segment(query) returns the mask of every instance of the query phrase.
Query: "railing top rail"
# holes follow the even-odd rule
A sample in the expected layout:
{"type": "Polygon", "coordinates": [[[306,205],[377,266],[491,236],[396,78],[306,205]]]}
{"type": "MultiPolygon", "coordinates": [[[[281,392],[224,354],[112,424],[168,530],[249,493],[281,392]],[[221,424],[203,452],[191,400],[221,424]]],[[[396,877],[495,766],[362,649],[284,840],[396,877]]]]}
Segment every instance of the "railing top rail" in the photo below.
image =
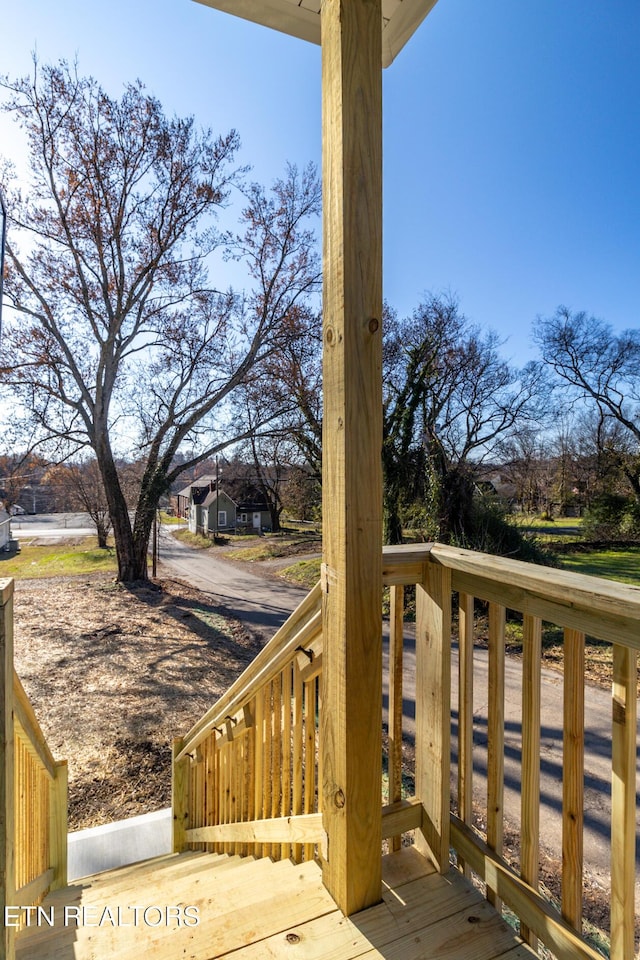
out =
{"type": "Polygon", "coordinates": [[[450,568],[486,579],[510,585],[566,605],[575,603],[583,607],[622,617],[640,619],[640,587],[602,578],[481,553],[441,544],[432,544],[429,553],[429,559],[450,568]]]}
{"type": "Polygon", "coordinates": [[[640,650],[638,623],[640,619],[640,587],[602,578],[481,553],[461,548],[434,543],[401,545],[383,548],[383,578],[386,585],[418,583],[424,577],[424,564],[435,563],[452,569],[454,589],[502,604],[512,609],[533,614],[556,624],[570,627],[611,642],[621,643],[634,650],[640,650]]]}
{"type": "Polygon", "coordinates": [[[12,596],[14,592],[14,582],[13,578],[0,578],[0,605],[4,606],[12,596]]]}
{"type": "Polygon", "coordinates": [[[385,586],[414,584],[422,579],[424,564],[428,562],[433,544],[429,543],[389,545],[383,547],[383,582],[385,586]]]}
{"type": "Polygon", "coordinates": [[[248,704],[258,690],[277,675],[293,657],[297,646],[307,641],[321,629],[321,586],[319,581],[292,614],[240,676],[187,733],[182,749],[175,759],[176,763],[194,749],[206,738],[213,728],[222,723],[228,715],[232,716],[248,704]]]}
{"type": "Polygon", "coordinates": [[[13,678],[13,692],[16,717],[26,736],[52,779],[56,778],[56,762],[51,752],[27,694],[23,687],[18,675],[14,669],[13,678]]]}

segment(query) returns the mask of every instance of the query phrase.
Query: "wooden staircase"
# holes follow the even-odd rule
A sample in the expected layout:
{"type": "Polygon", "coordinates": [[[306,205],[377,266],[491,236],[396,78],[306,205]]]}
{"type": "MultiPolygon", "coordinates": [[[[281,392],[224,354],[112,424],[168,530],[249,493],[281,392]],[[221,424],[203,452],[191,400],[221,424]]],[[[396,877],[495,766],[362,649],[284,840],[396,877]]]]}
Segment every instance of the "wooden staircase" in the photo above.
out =
{"type": "Polygon", "coordinates": [[[320,866],[314,861],[299,863],[194,852],[167,856],[100,874],[54,892],[43,901],[40,923],[24,929],[16,939],[17,960],[137,960],[142,957],[157,960],[211,960],[232,955],[239,960],[290,958],[312,960],[367,958],[458,958],[518,960],[534,956],[467,881],[455,872],[443,877],[412,847],[383,858],[383,897],[380,904],[346,919],[323,885],[320,866]],[[64,920],[64,909],[84,915],[85,926],[64,920]],[[196,914],[186,907],[198,908],[199,925],[184,924],[185,916],[196,914]],[[105,912],[108,908],[115,923],[120,909],[120,926],[113,926],[105,912]],[[42,917],[53,914],[56,926],[50,928],[42,917]],[[134,906],[140,908],[137,926],[133,926],[134,906]],[[178,926],[177,912],[184,921],[178,926]],[[162,922],[155,925],[162,911],[162,922]]]}

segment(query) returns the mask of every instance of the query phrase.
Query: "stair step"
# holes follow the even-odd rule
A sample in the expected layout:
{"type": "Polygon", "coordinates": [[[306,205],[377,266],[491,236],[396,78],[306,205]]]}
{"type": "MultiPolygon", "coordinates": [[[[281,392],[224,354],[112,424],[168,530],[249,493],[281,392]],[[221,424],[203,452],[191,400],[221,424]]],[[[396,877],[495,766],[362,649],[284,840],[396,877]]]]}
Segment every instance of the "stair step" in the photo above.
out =
{"type": "MultiPolygon", "coordinates": [[[[93,926],[63,925],[63,914],[56,912],[57,928],[33,927],[18,934],[15,960],[137,960],[148,957],[154,960],[239,960],[280,960],[288,957],[309,960],[353,960],[390,958],[445,957],[455,960],[536,960],[535,956],[459,873],[440,876],[422,855],[404,849],[383,859],[382,902],[350,919],[346,919],[323,886],[320,866],[312,861],[297,865],[289,861],[234,859],[211,854],[198,859],[184,853],[173,858],[169,869],[164,859],[156,878],[143,864],[137,869],[141,881],[117,892],[118,886],[100,883],[101,900],[91,901],[91,887],[81,887],[82,906],[93,908],[93,926]],[[143,915],[136,926],[126,908],[131,902],[148,908],[173,906],[175,912],[156,924],[158,910],[145,925],[143,915]],[[189,906],[198,909],[199,925],[177,925],[175,910],[189,906]],[[127,926],[95,925],[106,906],[116,915],[119,906],[127,926]],[[183,868],[192,865],[193,874],[183,874],[183,868]]],[[[128,870],[131,879],[137,870],[128,870]]]]}
{"type": "MultiPolygon", "coordinates": [[[[318,900],[326,901],[325,909],[335,909],[335,905],[322,885],[319,867],[312,862],[296,866],[290,862],[206,854],[200,858],[183,855],[158,863],[158,875],[150,874],[146,863],[138,869],[141,881],[137,883],[135,870],[128,869],[126,882],[100,880],[89,886],[70,887],[54,893],[43,905],[45,909],[55,908],[56,929],[54,941],[49,927],[30,927],[21,933],[17,942],[17,957],[21,960],[52,960],[66,955],[83,960],[96,959],[135,960],[152,952],[154,960],[172,960],[183,955],[209,959],[211,952],[229,948],[232,943],[244,942],[238,936],[250,936],[258,926],[265,936],[276,932],[283,909],[298,922],[317,914],[318,900]],[[143,907],[175,908],[167,924],[152,926],[143,924],[145,914],[140,913],[140,924],[134,929],[111,925],[110,915],[118,919],[118,906],[125,922],[133,921],[134,913],[129,908],[137,905],[143,907]],[[84,909],[94,926],[63,925],[64,906],[84,909]],[[176,911],[187,906],[197,907],[200,920],[199,927],[176,925],[176,911]],[[112,912],[103,925],[97,926],[106,906],[112,912]],[[192,943],[195,929],[202,948],[195,952],[192,943]]],[[[161,915],[156,910],[150,912],[151,924],[161,915]]]]}
{"type": "Polygon", "coordinates": [[[154,873],[176,863],[178,857],[183,859],[188,858],[194,860],[208,855],[202,851],[189,851],[181,854],[175,853],[164,854],[160,856],[142,860],[84,876],[73,881],[74,886],[77,883],[83,885],[115,881],[134,875],[140,878],[147,873],[154,873]]]}

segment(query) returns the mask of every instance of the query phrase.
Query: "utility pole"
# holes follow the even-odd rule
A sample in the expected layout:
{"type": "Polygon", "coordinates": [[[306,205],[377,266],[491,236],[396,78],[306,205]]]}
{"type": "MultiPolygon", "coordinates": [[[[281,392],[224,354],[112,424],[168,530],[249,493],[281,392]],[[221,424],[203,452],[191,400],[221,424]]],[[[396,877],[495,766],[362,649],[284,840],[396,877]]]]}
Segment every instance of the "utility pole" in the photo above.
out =
{"type": "Polygon", "coordinates": [[[154,512],[154,516],[152,532],[152,577],[156,579],[157,571],[158,547],[158,516],[154,512]]]}

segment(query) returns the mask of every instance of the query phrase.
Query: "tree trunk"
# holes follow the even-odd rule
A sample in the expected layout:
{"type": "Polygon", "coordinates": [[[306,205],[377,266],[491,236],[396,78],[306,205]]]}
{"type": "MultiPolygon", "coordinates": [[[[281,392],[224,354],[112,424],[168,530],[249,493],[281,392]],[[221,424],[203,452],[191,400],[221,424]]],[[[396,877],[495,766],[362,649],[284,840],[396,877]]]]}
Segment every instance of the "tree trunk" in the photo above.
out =
{"type": "Polygon", "coordinates": [[[472,531],[473,525],[472,521],[474,488],[473,479],[469,472],[462,466],[455,466],[447,469],[444,474],[439,480],[440,508],[440,536],[445,543],[456,543],[463,544],[472,531]]]}
{"type": "Polygon", "coordinates": [[[109,529],[109,524],[105,522],[96,522],[96,530],[98,542],[98,549],[106,549],[107,545],[107,541],[109,529]]]}
{"type": "Polygon", "coordinates": [[[399,499],[397,490],[392,488],[385,488],[384,493],[383,511],[384,527],[384,542],[388,544],[396,545],[403,543],[402,530],[402,523],[398,509],[399,499]]]}
{"type": "Polygon", "coordinates": [[[402,525],[399,508],[401,484],[401,469],[398,464],[398,459],[394,448],[390,440],[384,440],[382,450],[383,486],[383,538],[385,543],[394,545],[402,543],[402,525]]]}
{"type": "Polygon", "coordinates": [[[96,457],[102,478],[114,537],[118,567],[118,580],[125,582],[133,582],[147,579],[146,546],[141,558],[139,546],[134,540],[127,503],[123,494],[106,431],[102,429],[97,431],[97,438],[95,446],[96,457]]]}
{"type": "Polygon", "coordinates": [[[280,522],[280,518],[283,507],[279,507],[277,503],[269,501],[269,508],[272,532],[275,533],[280,532],[281,527],[280,522]]]}

